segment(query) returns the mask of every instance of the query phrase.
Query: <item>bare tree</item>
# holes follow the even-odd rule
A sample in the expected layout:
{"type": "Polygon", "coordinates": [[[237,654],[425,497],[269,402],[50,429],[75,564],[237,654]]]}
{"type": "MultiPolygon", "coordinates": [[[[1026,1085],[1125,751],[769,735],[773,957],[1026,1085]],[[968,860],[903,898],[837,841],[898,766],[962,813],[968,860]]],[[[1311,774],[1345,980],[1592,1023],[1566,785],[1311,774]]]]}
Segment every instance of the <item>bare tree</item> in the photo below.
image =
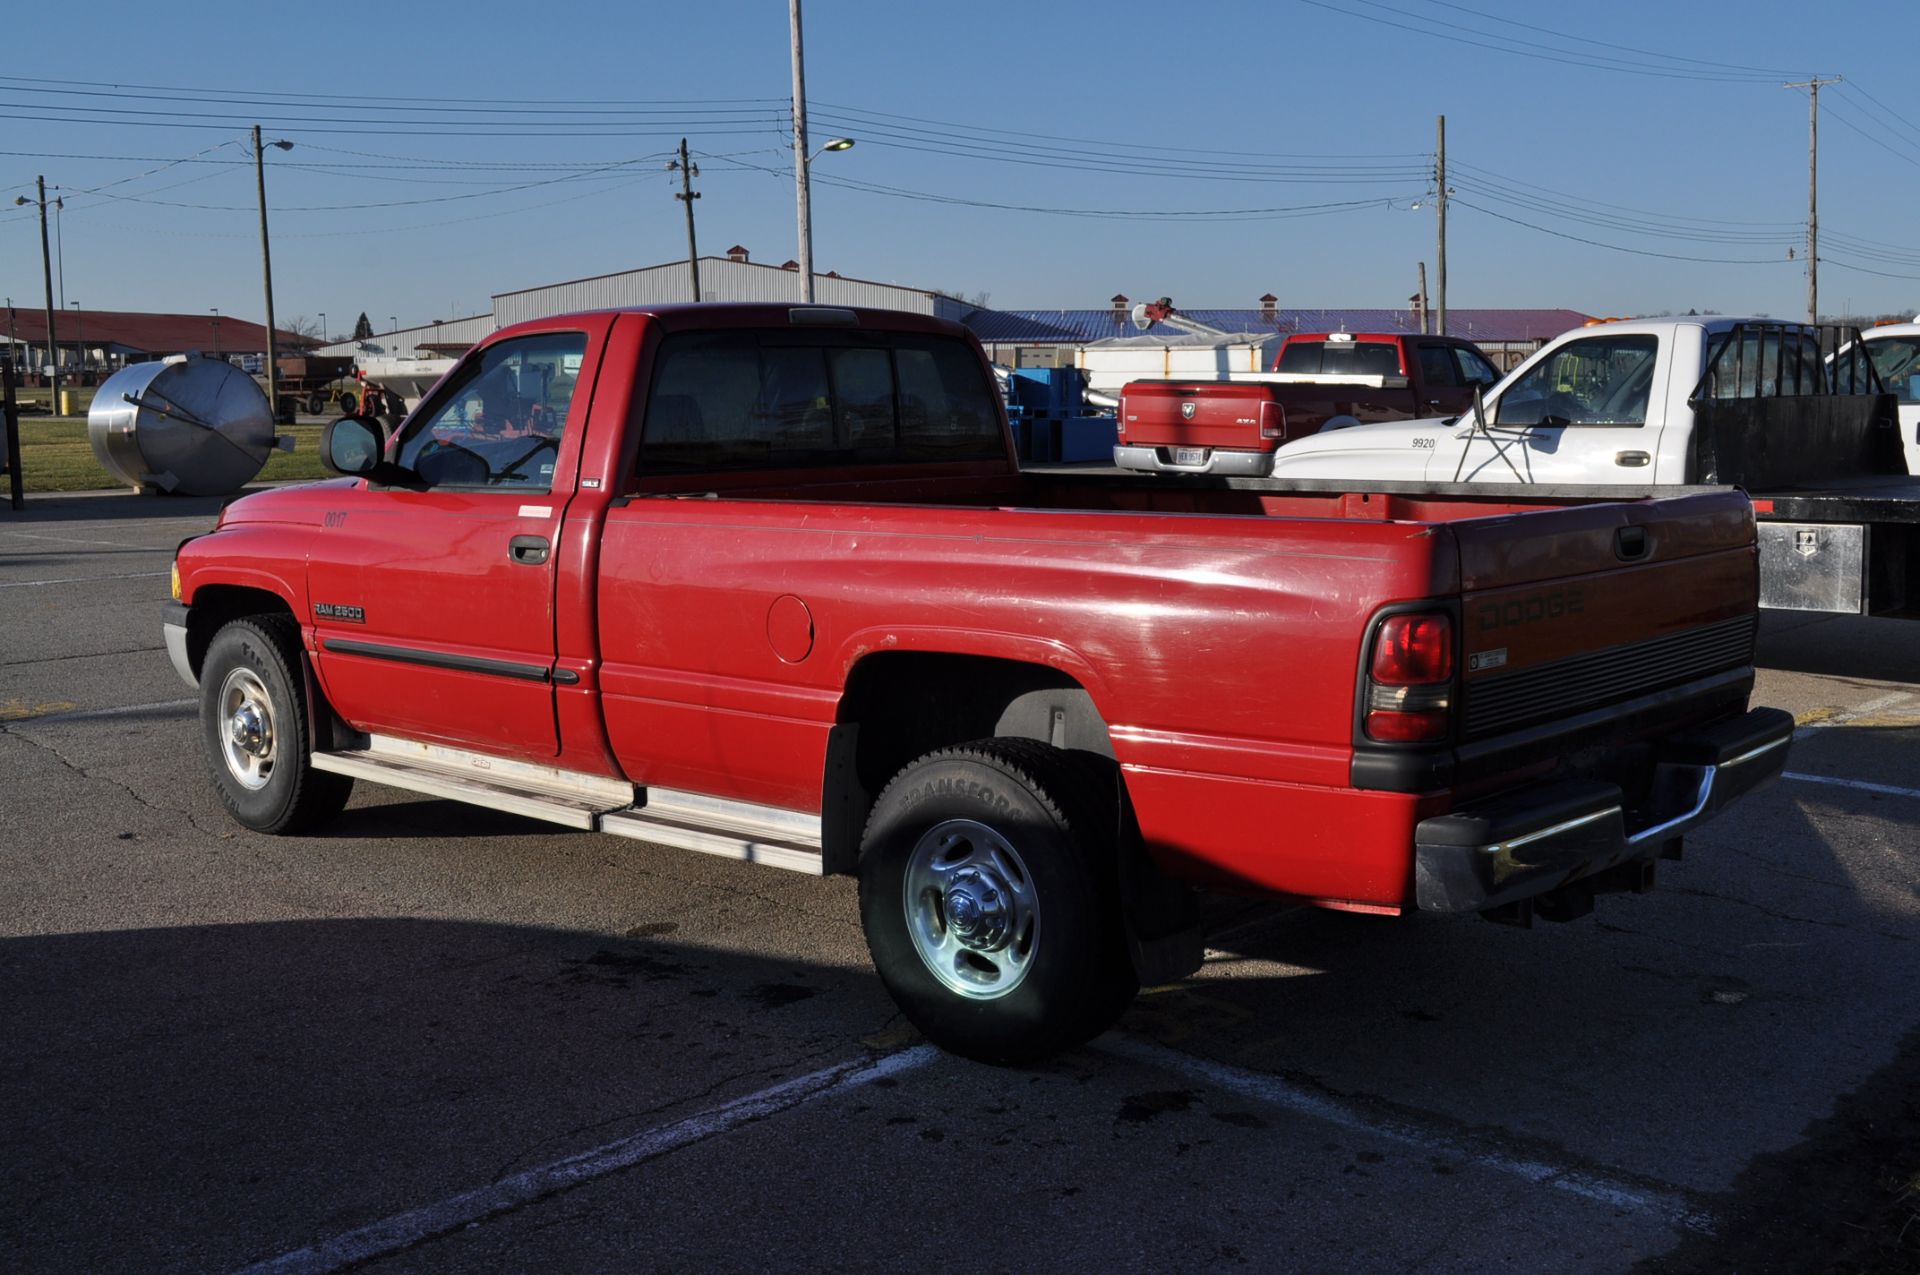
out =
{"type": "Polygon", "coordinates": [[[323,340],[325,334],[318,320],[305,315],[300,315],[293,318],[279,321],[277,325],[281,331],[287,332],[317,343],[323,340]]]}

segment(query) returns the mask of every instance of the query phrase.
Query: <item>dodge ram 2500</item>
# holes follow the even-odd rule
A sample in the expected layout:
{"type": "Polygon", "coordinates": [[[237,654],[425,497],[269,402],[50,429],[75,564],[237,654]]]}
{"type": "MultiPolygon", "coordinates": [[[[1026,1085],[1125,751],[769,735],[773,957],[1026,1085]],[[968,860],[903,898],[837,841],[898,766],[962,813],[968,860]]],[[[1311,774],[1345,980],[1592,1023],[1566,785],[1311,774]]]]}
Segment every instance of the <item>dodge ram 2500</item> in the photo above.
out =
{"type": "Polygon", "coordinates": [[[1565,919],[1606,889],[1644,889],[1684,834],[1782,769],[1792,729],[1785,713],[1750,707],[1756,580],[1752,509],[1737,492],[1543,509],[1463,487],[1411,495],[1312,484],[1250,493],[1191,479],[1021,473],[981,348],[960,326],[923,317],[818,306],[708,304],[566,315],[504,328],[470,351],[389,439],[378,421],[341,418],[322,443],[339,479],[246,495],[180,548],[164,632],[175,668],[201,691],[201,732],[216,790],[238,823],[271,834],[313,827],[340,811],[356,778],[652,843],[810,872],[859,874],[861,916],[877,972],[912,1021],[944,1047],[986,1060],[1032,1059],[1112,1023],[1141,983],[1189,973],[1201,952],[1192,888],[1207,885],[1389,916],[1414,910],[1565,919]]]}

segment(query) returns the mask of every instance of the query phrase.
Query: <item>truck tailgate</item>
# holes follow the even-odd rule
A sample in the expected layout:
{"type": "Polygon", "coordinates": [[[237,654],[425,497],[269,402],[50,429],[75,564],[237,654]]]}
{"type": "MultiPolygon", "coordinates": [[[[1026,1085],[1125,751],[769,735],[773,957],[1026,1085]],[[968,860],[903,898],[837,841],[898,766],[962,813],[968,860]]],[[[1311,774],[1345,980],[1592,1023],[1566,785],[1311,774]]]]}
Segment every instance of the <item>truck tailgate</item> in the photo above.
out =
{"type": "Polygon", "coordinates": [[[1125,443],[1140,446],[1219,448],[1271,452],[1279,447],[1286,420],[1272,386],[1260,383],[1134,382],[1124,388],[1121,409],[1120,431],[1125,443]]]}
{"type": "Polygon", "coordinates": [[[1463,693],[1459,741],[1469,743],[1656,692],[1751,664],[1759,583],[1752,507],[1739,492],[1719,492],[1644,502],[1583,506],[1453,523],[1461,569],[1463,693]]]}

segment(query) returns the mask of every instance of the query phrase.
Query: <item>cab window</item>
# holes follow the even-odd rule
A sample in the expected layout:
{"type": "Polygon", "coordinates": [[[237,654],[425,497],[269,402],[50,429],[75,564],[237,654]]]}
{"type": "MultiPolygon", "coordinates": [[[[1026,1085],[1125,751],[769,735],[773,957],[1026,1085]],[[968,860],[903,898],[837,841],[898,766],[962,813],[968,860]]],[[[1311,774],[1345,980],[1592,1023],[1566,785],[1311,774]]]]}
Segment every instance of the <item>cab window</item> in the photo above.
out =
{"type": "Polygon", "coordinates": [[[1500,400],[1495,423],[1506,426],[1573,425],[1638,426],[1646,424],[1659,340],[1652,335],[1617,335],[1576,340],[1559,348],[1509,387],[1500,400]]]}
{"type": "Polygon", "coordinates": [[[1829,389],[1828,375],[1814,334],[1775,325],[1742,325],[1721,337],[1710,347],[1706,393],[1708,399],[1726,400],[1826,394],[1829,389]]]}
{"type": "Polygon", "coordinates": [[[560,332],[510,339],[491,345],[459,366],[427,410],[417,414],[400,441],[398,461],[431,487],[494,488],[519,492],[550,490],[572,395],[581,370],[587,339],[584,333],[560,332]]]}
{"type": "Polygon", "coordinates": [[[772,331],[683,332],[667,336],[661,347],[645,409],[639,475],[947,460],[1000,459],[1006,454],[995,392],[977,353],[964,340],[908,333],[807,334],[772,331]]]}
{"type": "Polygon", "coordinates": [[[1417,352],[1422,379],[1428,387],[1454,387],[1461,383],[1456,373],[1456,366],[1447,347],[1435,345],[1420,345],[1417,352]]]}
{"type": "Polygon", "coordinates": [[[1373,341],[1290,341],[1283,348],[1275,367],[1276,372],[1318,375],[1403,376],[1397,344],[1393,342],[1373,341]]]}
{"type": "Polygon", "coordinates": [[[1452,352],[1458,363],[1461,374],[1461,383],[1467,385],[1479,382],[1490,388],[1500,379],[1500,373],[1483,357],[1475,350],[1466,346],[1454,346],[1452,352]]]}

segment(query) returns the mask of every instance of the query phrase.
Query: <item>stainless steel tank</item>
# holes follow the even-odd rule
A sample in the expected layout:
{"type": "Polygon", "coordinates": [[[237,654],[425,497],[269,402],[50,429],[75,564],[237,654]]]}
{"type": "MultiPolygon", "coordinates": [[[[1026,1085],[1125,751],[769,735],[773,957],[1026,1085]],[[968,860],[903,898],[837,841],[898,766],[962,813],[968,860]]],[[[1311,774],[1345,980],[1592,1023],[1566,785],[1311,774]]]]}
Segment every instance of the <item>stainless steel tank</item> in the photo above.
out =
{"type": "Polygon", "coordinates": [[[189,357],[131,365],[114,374],[97,391],[88,417],[89,441],[97,460],[108,472],[139,489],[186,495],[229,495],[257,476],[277,443],[266,395],[246,373],[223,360],[189,357]]]}

